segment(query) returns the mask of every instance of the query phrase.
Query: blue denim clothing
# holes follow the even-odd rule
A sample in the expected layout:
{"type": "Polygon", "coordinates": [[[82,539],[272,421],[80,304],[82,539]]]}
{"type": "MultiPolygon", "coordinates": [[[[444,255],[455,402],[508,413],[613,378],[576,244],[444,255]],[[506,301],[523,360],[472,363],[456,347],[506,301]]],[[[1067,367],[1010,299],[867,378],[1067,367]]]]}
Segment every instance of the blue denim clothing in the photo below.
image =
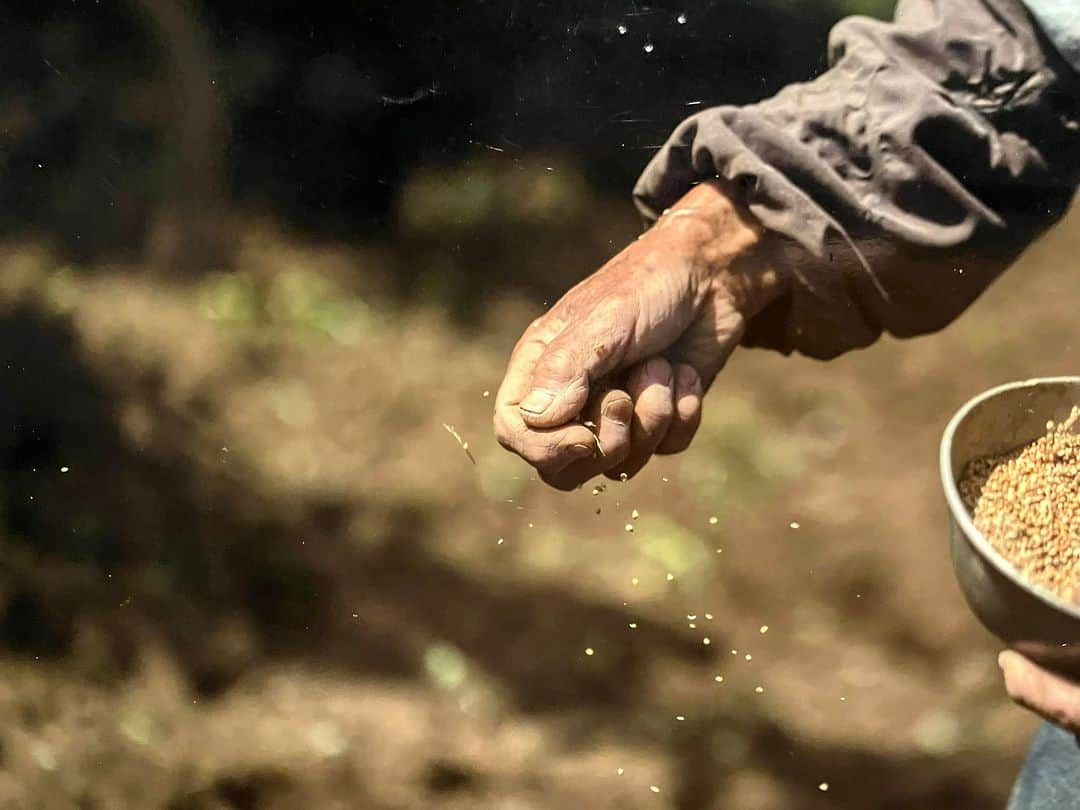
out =
{"type": "Polygon", "coordinates": [[[1008,805],[1008,810],[1073,810],[1080,807],[1080,747],[1074,735],[1050,724],[1044,724],[1036,734],[1026,761],[1012,792],[1008,805]]]}
{"type": "Polygon", "coordinates": [[[1060,52],[1073,67],[1080,71],[1080,0],[1025,0],[1026,4],[1049,38],[1056,46],[1060,52]]]}

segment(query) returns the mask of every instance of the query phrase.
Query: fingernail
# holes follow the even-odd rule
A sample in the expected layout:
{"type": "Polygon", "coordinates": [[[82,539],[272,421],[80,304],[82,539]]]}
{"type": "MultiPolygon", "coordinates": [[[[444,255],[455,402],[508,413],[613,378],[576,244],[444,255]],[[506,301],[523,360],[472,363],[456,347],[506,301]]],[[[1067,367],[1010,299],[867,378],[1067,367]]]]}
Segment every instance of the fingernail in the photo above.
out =
{"type": "Polygon", "coordinates": [[[590,457],[594,454],[596,450],[595,446],[589,446],[582,444],[576,444],[572,446],[575,455],[582,458],[586,457],[590,457]]]}
{"type": "Polygon", "coordinates": [[[537,415],[542,414],[551,404],[555,400],[555,395],[550,392],[538,389],[533,389],[519,405],[520,409],[529,413],[537,415]]]}
{"type": "Polygon", "coordinates": [[[680,388],[686,390],[700,386],[700,378],[695,369],[688,365],[683,364],[678,367],[676,375],[677,385],[680,388]]]}
{"type": "Polygon", "coordinates": [[[605,418],[621,425],[628,425],[633,416],[633,402],[628,398],[620,398],[608,403],[603,410],[603,414],[605,418]]]}

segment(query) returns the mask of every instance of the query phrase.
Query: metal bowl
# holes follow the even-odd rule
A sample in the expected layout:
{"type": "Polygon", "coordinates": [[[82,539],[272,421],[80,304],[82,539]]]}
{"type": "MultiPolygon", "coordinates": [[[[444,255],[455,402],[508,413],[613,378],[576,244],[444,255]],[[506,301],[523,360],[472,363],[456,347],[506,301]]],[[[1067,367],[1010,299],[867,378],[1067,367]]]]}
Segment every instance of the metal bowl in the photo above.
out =
{"type": "Polygon", "coordinates": [[[1045,434],[1048,420],[1063,421],[1080,401],[1080,376],[1031,380],[1005,385],[980,394],[960,409],[947,427],[941,444],[940,461],[942,480],[950,512],[950,549],[954,570],[966,600],[980,622],[997,637],[1041,665],[1080,678],[1080,606],[1067,603],[1041,587],[1029,583],[988,541],[975,525],[959,494],[957,481],[970,461],[1013,451],[1045,434]]]}

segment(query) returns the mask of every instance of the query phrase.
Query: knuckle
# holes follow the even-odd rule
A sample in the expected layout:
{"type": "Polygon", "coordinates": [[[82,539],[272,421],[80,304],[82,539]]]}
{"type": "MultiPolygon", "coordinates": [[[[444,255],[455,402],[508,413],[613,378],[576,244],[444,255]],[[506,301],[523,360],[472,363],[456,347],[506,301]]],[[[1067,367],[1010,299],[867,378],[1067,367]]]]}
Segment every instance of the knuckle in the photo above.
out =
{"type": "Polygon", "coordinates": [[[550,379],[563,384],[570,382],[576,375],[576,366],[574,354],[568,347],[557,347],[546,353],[539,365],[537,376],[550,379]]]}

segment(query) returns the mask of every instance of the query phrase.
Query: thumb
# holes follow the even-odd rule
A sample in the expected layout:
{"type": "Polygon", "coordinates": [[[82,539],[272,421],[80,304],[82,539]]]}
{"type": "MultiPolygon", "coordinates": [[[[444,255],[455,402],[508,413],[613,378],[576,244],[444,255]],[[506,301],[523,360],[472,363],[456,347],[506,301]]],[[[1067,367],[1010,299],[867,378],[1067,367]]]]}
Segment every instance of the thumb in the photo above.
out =
{"type": "Polygon", "coordinates": [[[521,401],[519,407],[523,419],[530,427],[547,428],[563,425],[579,416],[588,402],[591,389],[599,379],[611,373],[624,361],[633,330],[624,308],[600,306],[580,321],[567,327],[548,345],[534,366],[529,392],[521,401]]]}

